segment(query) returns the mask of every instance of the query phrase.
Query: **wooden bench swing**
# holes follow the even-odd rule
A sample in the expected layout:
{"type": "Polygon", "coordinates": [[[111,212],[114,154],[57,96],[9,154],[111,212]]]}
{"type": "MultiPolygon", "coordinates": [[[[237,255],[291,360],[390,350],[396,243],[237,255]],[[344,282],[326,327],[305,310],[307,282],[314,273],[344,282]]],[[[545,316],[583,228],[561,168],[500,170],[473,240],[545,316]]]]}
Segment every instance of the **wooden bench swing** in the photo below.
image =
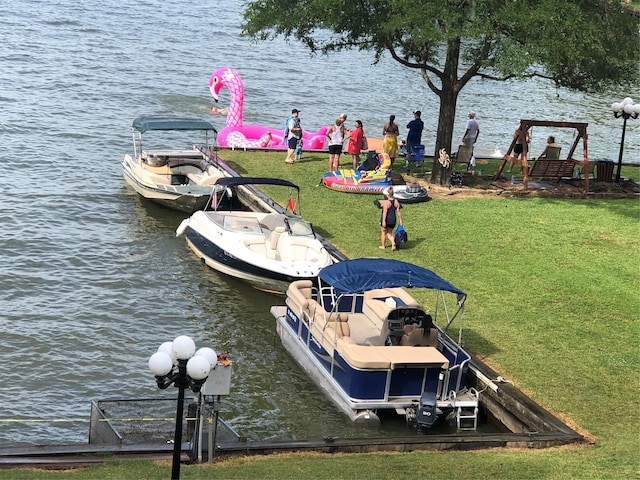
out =
{"type": "Polygon", "coordinates": [[[566,159],[559,159],[543,158],[537,159],[531,168],[528,159],[528,144],[522,138],[523,152],[518,160],[512,154],[518,139],[514,137],[493,179],[498,180],[505,166],[509,162],[513,165],[522,166],[524,190],[528,190],[528,178],[537,178],[554,179],[559,181],[563,178],[573,178],[574,168],[578,166],[584,178],[584,193],[589,193],[589,167],[587,141],[587,123],[532,120],[520,120],[521,137],[525,137],[529,129],[536,126],[563,128],[573,128],[577,130],[577,134],[566,159]],[[580,162],[572,157],[581,139],[583,143],[583,158],[580,162]]]}

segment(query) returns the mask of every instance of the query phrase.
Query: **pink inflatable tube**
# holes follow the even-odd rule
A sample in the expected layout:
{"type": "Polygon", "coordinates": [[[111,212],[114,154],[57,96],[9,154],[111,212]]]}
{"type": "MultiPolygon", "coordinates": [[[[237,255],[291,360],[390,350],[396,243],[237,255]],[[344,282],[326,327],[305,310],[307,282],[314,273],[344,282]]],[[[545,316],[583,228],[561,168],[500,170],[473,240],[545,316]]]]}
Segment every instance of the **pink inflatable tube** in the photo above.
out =
{"type": "MultiPolygon", "coordinates": [[[[265,148],[286,149],[287,145],[283,137],[284,131],[256,125],[245,125],[247,126],[227,127],[223,128],[219,133],[217,139],[219,145],[224,147],[241,148],[265,148]]],[[[320,128],[317,132],[313,133],[303,131],[303,149],[308,150],[321,150],[325,149],[325,145],[327,126],[320,128]]]]}
{"type": "MultiPolygon", "coordinates": [[[[210,76],[209,87],[211,94],[217,103],[220,89],[224,87],[228,88],[230,92],[230,103],[227,114],[226,126],[218,133],[217,141],[220,146],[235,148],[265,148],[286,149],[287,145],[284,139],[284,130],[255,125],[243,125],[243,113],[244,91],[242,80],[236,70],[224,67],[217,70],[210,76]]],[[[308,132],[303,130],[303,149],[308,150],[323,150],[325,146],[327,126],[323,126],[317,132],[308,132]]]]}

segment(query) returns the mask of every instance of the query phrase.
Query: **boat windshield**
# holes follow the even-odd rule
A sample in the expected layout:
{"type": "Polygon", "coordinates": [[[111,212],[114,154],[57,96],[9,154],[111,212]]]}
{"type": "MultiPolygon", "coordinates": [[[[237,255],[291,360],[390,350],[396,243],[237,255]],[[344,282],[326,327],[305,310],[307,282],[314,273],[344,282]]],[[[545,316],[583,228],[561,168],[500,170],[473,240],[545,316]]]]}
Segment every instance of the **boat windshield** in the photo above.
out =
{"type": "Polygon", "coordinates": [[[284,220],[287,225],[287,229],[292,236],[315,236],[313,228],[309,223],[299,218],[288,218],[284,220]]]}

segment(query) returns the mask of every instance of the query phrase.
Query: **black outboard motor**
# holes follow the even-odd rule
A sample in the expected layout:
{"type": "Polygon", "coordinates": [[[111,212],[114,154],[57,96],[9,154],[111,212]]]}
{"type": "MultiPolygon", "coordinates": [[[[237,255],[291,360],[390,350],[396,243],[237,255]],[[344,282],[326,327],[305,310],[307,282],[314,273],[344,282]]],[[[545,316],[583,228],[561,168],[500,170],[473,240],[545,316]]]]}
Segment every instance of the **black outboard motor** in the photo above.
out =
{"type": "Polygon", "coordinates": [[[431,427],[436,420],[437,414],[436,410],[437,406],[437,399],[435,394],[430,392],[422,392],[420,399],[419,406],[416,417],[416,426],[421,429],[427,429],[431,427]]]}

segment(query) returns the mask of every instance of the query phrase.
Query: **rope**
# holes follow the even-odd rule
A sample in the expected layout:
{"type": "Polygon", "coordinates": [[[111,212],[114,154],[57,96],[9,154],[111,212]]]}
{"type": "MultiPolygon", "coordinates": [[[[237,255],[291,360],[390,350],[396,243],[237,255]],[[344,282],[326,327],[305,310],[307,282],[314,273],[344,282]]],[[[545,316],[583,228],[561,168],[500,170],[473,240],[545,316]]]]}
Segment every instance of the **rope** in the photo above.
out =
{"type": "MultiPolygon", "coordinates": [[[[0,423],[45,423],[47,422],[52,423],[75,422],[88,423],[92,421],[91,419],[83,418],[52,419],[42,419],[44,418],[34,419],[15,418],[13,419],[0,419],[0,423]]],[[[139,418],[101,418],[96,420],[99,422],[111,422],[115,421],[128,422],[141,422],[164,421],[175,421],[176,417],[160,417],[156,418],[150,417],[143,417],[139,418]]],[[[195,421],[196,418],[188,417],[183,419],[189,421],[195,421]]]]}

